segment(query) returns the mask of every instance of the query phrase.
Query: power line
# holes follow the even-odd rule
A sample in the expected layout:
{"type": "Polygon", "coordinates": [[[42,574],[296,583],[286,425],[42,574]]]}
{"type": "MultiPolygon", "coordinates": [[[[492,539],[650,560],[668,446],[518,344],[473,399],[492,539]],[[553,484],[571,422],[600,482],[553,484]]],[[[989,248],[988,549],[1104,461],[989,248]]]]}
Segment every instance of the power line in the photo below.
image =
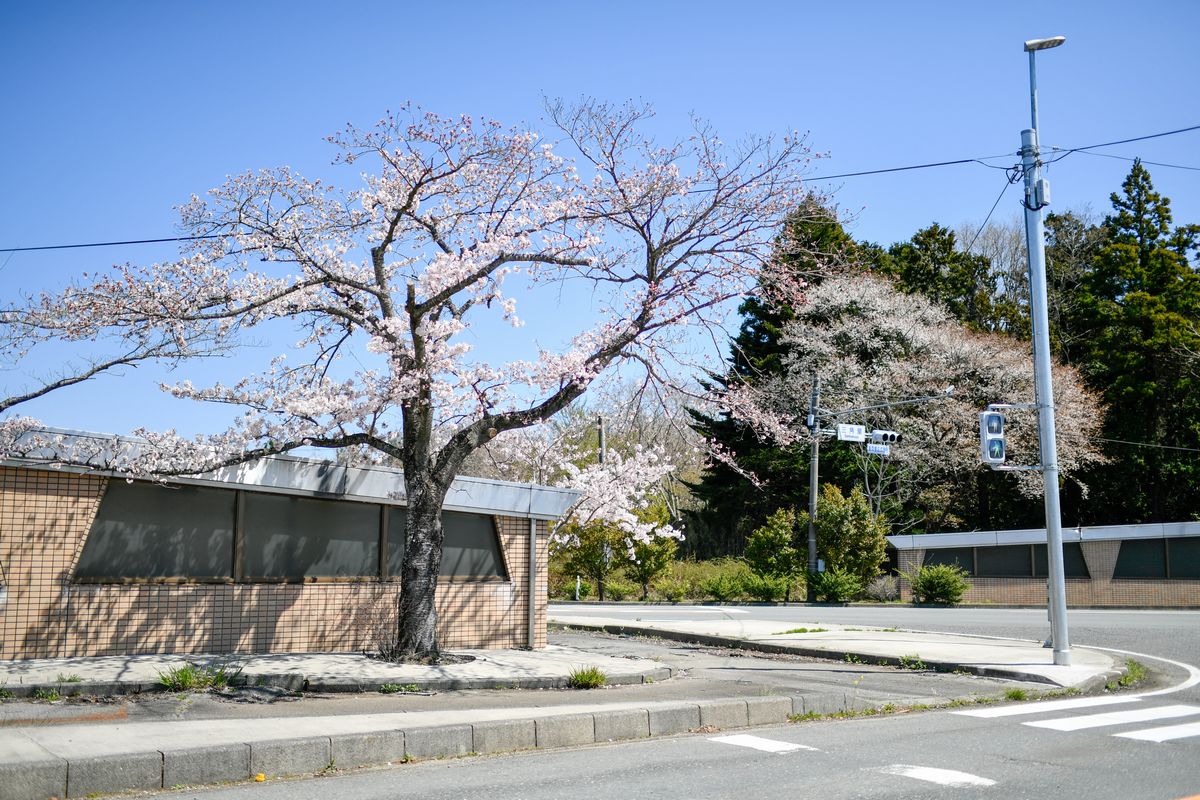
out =
{"type": "Polygon", "coordinates": [[[1135,447],[1153,447],[1158,450],[1181,450],[1184,452],[1200,452],[1196,447],[1177,447],[1170,445],[1153,445],[1145,441],[1127,441],[1123,439],[1103,439],[1097,436],[1096,441],[1109,441],[1109,443],[1120,445],[1132,445],[1135,447]]]}
{"type": "Polygon", "coordinates": [[[222,234],[203,235],[133,240],[86,243],[9,248],[0,248],[0,252],[10,252],[8,253],[83,248],[158,243],[200,240],[218,238],[222,238],[222,234]]]}
{"type": "Polygon", "coordinates": [[[1196,125],[1179,129],[1098,144],[1066,149],[1052,148],[1063,153],[1048,163],[1054,163],[1074,153],[1088,151],[1094,149],[1141,141],[1200,130],[1200,125],[1196,125]]]}
{"type": "MultiPolygon", "coordinates": [[[[1079,151],[1081,154],[1096,157],[1101,157],[1125,161],[1129,162],[1138,161],[1143,164],[1161,167],[1195,171],[1200,171],[1200,167],[1174,164],[1153,161],[1132,157],[1126,157],[1113,154],[1096,153],[1087,151],[1079,151]]],[[[1052,149],[1058,150],[1057,147],[1052,149]]]]}
{"type": "Polygon", "coordinates": [[[1009,187],[1021,179],[1021,171],[1015,168],[1011,168],[1007,176],[1005,184],[993,205],[966,248],[964,250],[965,253],[970,253],[973,246],[983,231],[995,210],[1009,187]]]}
{"type": "MultiPolygon", "coordinates": [[[[988,168],[1011,170],[1011,168],[984,163],[988,160],[1010,157],[1010,153],[1002,155],[960,159],[823,176],[815,176],[805,179],[809,181],[824,181],[843,178],[892,173],[964,164],[975,163],[988,168]]],[[[188,241],[217,238],[223,238],[221,234],[143,239],[119,241],[84,243],[8,248],[0,248],[0,253],[10,253],[115,246],[188,241]]],[[[1200,125],[1120,140],[1062,150],[1062,154],[1048,163],[1053,163],[1073,153],[1088,151],[1094,149],[1173,135],[1200,130],[1200,125]]]]}
{"type": "Polygon", "coordinates": [[[970,158],[897,167],[863,171],[832,175],[822,175],[805,178],[809,181],[822,181],[835,179],[888,173],[970,163],[977,163],[989,168],[1004,168],[984,163],[984,159],[991,159],[1009,157],[1008,153],[1003,155],[975,158],[970,158]]]}

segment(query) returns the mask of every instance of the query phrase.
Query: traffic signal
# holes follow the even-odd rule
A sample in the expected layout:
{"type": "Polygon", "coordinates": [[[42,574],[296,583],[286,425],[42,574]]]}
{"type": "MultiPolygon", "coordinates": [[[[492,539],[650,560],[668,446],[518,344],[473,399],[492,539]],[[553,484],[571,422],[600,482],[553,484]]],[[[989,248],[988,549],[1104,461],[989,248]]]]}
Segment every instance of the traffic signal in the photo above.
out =
{"type": "Polygon", "coordinates": [[[889,430],[882,430],[876,429],[871,432],[870,438],[874,442],[889,444],[897,443],[901,440],[901,436],[898,432],[889,430]]]}
{"type": "Polygon", "coordinates": [[[1005,418],[1003,414],[995,411],[984,411],[979,414],[981,461],[990,465],[996,465],[1003,464],[1006,459],[1005,425],[1005,418]]]}

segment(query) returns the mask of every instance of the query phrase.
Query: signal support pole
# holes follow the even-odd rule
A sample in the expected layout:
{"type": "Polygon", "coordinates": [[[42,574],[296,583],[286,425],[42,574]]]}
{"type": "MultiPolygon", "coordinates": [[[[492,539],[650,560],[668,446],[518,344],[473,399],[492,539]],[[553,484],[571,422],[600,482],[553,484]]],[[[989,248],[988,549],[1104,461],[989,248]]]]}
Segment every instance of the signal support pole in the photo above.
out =
{"type": "Polygon", "coordinates": [[[1024,48],[1029,54],[1031,109],[1031,129],[1023,131],[1021,152],[1025,189],[1024,212],[1028,258],[1036,402],[1038,408],[1040,457],[1044,481],[1044,497],[1048,559],[1048,600],[1054,665],[1069,665],[1071,661],[1067,622],[1055,424],[1048,322],[1044,235],[1041,209],[1049,202],[1048,188],[1040,176],[1035,55],[1037,50],[1055,47],[1066,41],[1062,36],[1049,39],[1027,41],[1024,48]]]}
{"type": "MultiPolygon", "coordinates": [[[[807,541],[808,571],[810,575],[817,572],[817,547],[815,522],[817,511],[820,424],[819,415],[820,378],[814,372],[809,414],[807,420],[811,436],[807,541]]],[[[806,581],[806,602],[815,602],[815,594],[811,581],[806,581]]]]}

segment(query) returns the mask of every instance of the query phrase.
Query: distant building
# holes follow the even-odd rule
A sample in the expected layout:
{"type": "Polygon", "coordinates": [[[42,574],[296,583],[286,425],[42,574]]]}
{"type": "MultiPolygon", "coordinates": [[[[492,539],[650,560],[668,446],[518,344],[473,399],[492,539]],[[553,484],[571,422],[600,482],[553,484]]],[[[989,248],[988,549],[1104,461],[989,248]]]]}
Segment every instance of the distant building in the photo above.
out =
{"type": "MultiPolygon", "coordinates": [[[[1105,606],[1200,607],[1200,522],[1063,528],[1064,566],[1067,604],[1078,606],[1105,606]]],[[[1045,529],[1018,530],[890,536],[889,543],[896,551],[901,574],[929,564],[957,564],[968,573],[972,585],[963,602],[1045,605],[1048,566],[1045,529]]],[[[901,577],[902,599],[911,599],[911,588],[901,577]]]]}
{"type": "MultiPolygon", "coordinates": [[[[395,469],[347,467],[323,461],[279,456],[165,484],[127,480],[99,470],[54,467],[47,458],[0,464],[0,659],[163,653],[241,653],[375,650],[395,629],[405,517],[403,474],[395,469]]],[[[437,596],[440,645],[444,648],[538,648],[546,645],[548,528],[576,499],[572,491],[461,476],[454,482],[443,507],[445,543],[437,596]]],[[[105,438],[74,432],[72,438],[105,438]]]]}

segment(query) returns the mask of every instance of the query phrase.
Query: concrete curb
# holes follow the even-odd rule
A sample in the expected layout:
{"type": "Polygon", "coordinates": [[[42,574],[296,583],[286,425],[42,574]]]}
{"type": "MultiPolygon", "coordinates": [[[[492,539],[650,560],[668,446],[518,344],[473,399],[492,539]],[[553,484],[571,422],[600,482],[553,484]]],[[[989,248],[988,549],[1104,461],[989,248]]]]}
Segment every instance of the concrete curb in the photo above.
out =
{"type": "MultiPolygon", "coordinates": [[[[578,623],[564,624],[551,622],[549,627],[560,630],[589,630],[621,635],[636,635],[689,643],[775,654],[795,655],[836,661],[838,655],[861,659],[863,663],[893,666],[905,666],[900,657],[896,657],[842,650],[836,651],[792,645],[785,645],[707,634],[701,634],[622,624],[586,624],[578,623]]],[[[1049,677],[1017,668],[999,668],[973,664],[930,659],[922,661],[928,668],[941,672],[961,671],[982,677],[1007,679],[1061,686],[1049,677]]],[[[1084,693],[1101,688],[1108,682],[1121,676],[1121,670],[1111,670],[1099,675],[1091,677],[1075,687],[1084,693]]]]}
{"type": "MultiPolygon", "coordinates": [[[[476,689],[549,689],[570,688],[570,676],[522,676],[510,678],[363,679],[308,676],[301,673],[243,673],[231,685],[235,687],[264,687],[294,692],[353,693],[378,692],[386,684],[416,685],[418,691],[442,691],[476,689]]],[[[3,688],[15,698],[29,698],[40,692],[54,691],[63,697],[78,696],[118,696],[171,691],[156,681],[109,681],[75,682],[50,681],[39,683],[7,684],[3,688]]],[[[624,685],[666,681],[674,676],[670,667],[659,667],[654,669],[627,673],[608,674],[607,684],[624,685]]]]}
{"type": "Polygon", "coordinates": [[[841,692],[825,696],[770,696],[696,702],[663,702],[640,708],[550,714],[543,716],[292,739],[278,739],[202,747],[65,759],[55,758],[0,765],[0,800],[44,800],[47,796],[70,797],[252,780],[260,772],[267,780],[353,768],[392,765],[408,761],[588,745],[713,730],[785,723],[792,713],[804,713],[804,709],[854,710],[841,692]]]}

